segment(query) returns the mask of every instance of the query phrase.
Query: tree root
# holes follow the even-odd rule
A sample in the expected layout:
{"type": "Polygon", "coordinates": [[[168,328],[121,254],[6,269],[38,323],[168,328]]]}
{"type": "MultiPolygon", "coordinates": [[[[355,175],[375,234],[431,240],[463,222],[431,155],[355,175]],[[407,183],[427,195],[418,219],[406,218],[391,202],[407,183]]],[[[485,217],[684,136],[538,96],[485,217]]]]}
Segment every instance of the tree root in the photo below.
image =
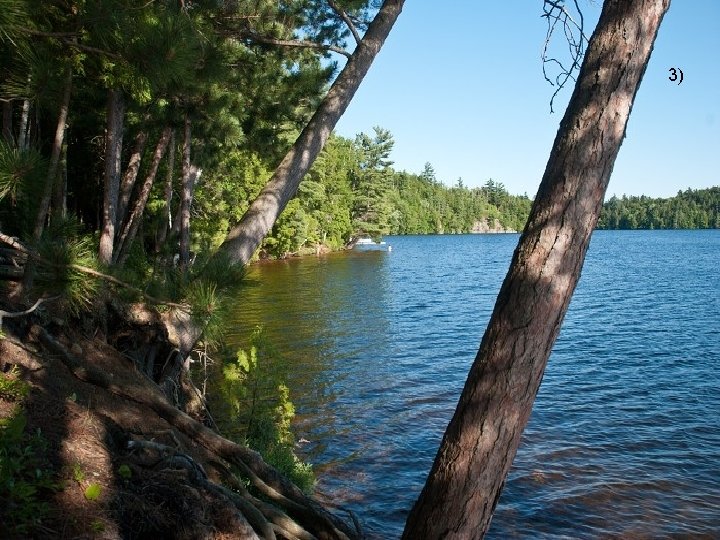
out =
{"type": "Polygon", "coordinates": [[[305,540],[354,540],[362,537],[362,533],[322,507],[319,502],[305,494],[275,469],[267,464],[257,452],[222,437],[170,404],[157,386],[144,378],[139,378],[138,383],[131,386],[120,386],[113,381],[112,375],[93,367],[70,352],[42,327],[33,324],[29,334],[60,359],[76,378],[149,408],[175,428],[216,456],[218,463],[226,462],[238,468],[260,495],[269,502],[262,501],[248,492],[226,467],[222,479],[238,492],[208,480],[207,475],[189,456],[157,443],[134,441],[135,447],[160,452],[167,467],[186,470],[194,483],[215,497],[227,501],[257,537],[268,539],[281,538],[305,540]]]}
{"type": "Polygon", "coordinates": [[[273,529],[261,513],[241,496],[226,488],[209,480],[206,471],[193,458],[170,447],[153,441],[137,440],[129,440],[127,447],[131,452],[140,451],[159,453],[160,457],[153,465],[153,470],[170,469],[178,469],[183,470],[187,473],[188,481],[212,496],[225,502],[227,506],[234,506],[238,510],[235,515],[237,521],[244,524],[242,530],[237,532],[244,538],[252,539],[259,538],[256,531],[260,532],[264,540],[277,540],[273,529]]]}

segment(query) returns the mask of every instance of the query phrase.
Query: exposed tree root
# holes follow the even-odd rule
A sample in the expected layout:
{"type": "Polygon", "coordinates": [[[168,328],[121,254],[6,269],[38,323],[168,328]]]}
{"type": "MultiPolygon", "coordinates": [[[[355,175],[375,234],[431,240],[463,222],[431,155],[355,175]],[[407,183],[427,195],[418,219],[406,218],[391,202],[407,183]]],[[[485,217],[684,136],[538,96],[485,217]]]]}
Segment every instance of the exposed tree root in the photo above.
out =
{"type": "Polygon", "coordinates": [[[232,508],[239,528],[246,522],[249,535],[240,537],[269,539],[278,538],[308,540],[356,539],[362,537],[361,533],[325,509],[315,500],[305,494],[276,470],[265,462],[257,452],[222,437],[170,404],[157,386],[145,378],[138,376],[136,385],[116,384],[112,374],[94,367],[91,363],[92,358],[81,359],[70,351],[41,326],[33,325],[30,330],[30,337],[38,341],[64,364],[76,378],[148,408],[176,429],[218,458],[213,461],[224,465],[215,469],[220,471],[223,483],[232,488],[210,481],[204,471],[190,456],[158,443],[145,441],[133,441],[130,448],[153,452],[159,456],[158,467],[185,471],[190,483],[214,499],[232,508]],[[236,467],[246,478],[264,501],[248,492],[223,463],[236,467]]]}

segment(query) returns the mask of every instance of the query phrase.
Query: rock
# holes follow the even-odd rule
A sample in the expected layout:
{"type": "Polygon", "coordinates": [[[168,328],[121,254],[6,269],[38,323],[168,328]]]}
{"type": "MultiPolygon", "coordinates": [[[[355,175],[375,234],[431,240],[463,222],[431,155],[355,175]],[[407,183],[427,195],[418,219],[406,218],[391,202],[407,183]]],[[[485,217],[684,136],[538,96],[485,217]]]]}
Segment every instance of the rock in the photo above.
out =
{"type": "Polygon", "coordinates": [[[492,226],[489,224],[487,219],[475,221],[471,230],[471,233],[487,234],[498,233],[514,233],[518,232],[512,229],[507,229],[503,227],[500,223],[498,219],[493,220],[492,226]]]}

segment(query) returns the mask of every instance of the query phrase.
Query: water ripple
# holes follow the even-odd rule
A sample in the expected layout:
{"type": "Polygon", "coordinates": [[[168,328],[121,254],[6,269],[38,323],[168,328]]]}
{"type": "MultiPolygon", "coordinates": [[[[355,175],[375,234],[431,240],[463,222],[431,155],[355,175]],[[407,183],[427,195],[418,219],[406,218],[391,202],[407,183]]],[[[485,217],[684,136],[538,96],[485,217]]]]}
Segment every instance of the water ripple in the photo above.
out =
{"type": "MultiPolygon", "coordinates": [[[[720,362],[720,232],[657,231],[653,232],[599,232],[594,235],[582,277],[551,358],[532,415],[492,522],[489,538],[720,538],[720,396],[717,373],[720,362]]],[[[518,237],[514,235],[473,236],[392,238],[393,253],[343,254],[263,265],[250,271],[250,282],[238,304],[234,343],[243,345],[254,325],[263,324],[276,344],[296,366],[290,386],[298,410],[297,435],[311,442],[302,448],[321,472],[319,491],[356,510],[371,538],[399,538],[408,511],[421,489],[472,362],[518,237]]]]}

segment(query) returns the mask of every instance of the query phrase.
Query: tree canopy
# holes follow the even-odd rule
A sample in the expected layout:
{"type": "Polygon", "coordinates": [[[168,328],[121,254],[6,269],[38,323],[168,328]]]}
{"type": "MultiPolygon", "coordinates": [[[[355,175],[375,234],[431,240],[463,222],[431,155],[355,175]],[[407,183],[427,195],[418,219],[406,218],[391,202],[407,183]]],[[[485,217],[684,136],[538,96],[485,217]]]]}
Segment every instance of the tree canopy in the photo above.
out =
{"type": "Polygon", "coordinates": [[[720,228],[720,186],[707,189],[680,191],[675,197],[665,198],[656,198],[644,196],[618,197],[614,196],[605,202],[598,225],[599,229],[697,229],[720,228]]]}
{"type": "MultiPolygon", "coordinates": [[[[369,2],[153,2],[106,0],[100,2],[40,3],[29,0],[3,0],[3,77],[0,81],[5,136],[0,151],[0,219],[4,232],[33,243],[33,227],[62,219],[76,222],[75,229],[91,238],[100,234],[100,259],[106,264],[123,265],[144,253],[173,254],[181,237],[182,191],[191,164],[203,172],[190,188],[190,251],[203,254],[216,250],[232,227],[236,226],[282,157],[316,109],[337,69],[330,54],[344,54],[347,39],[359,39],[375,10],[369,2]],[[60,140],[52,138],[64,92],[68,95],[67,117],[61,122],[60,140]],[[54,151],[58,159],[54,169],[50,162],[54,151]],[[103,237],[111,245],[103,251],[103,237]]],[[[392,169],[393,134],[378,126],[372,134],[358,134],[354,141],[334,136],[304,179],[296,196],[262,244],[261,253],[277,257],[319,247],[339,248],[358,235],[452,233],[493,230],[520,230],[529,210],[529,198],[510,196],[502,185],[489,181],[483,188],[446,187],[436,179],[429,163],[422,175],[392,169]]]]}

